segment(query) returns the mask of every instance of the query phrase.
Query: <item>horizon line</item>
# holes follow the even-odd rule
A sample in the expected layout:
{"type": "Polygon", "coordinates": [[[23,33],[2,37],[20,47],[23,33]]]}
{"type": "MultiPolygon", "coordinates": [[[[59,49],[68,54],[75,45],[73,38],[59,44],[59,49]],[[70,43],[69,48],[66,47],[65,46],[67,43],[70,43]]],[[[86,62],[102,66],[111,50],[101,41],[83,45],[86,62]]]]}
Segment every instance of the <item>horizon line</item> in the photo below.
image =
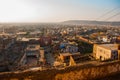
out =
{"type": "Polygon", "coordinates": [[[28,21],[20,22],[22,21],[14,22],[0,22],[0,24],[5,23],[60,23],[68,21],[91,21],[104,22],[120,22],[120,21],[110,21],[98,20],[78,20],[72,19],[74,20],[68,20],[60,21],[56,22],[58,21],[54,22],[45,22],[33,21],[28,21]]]}

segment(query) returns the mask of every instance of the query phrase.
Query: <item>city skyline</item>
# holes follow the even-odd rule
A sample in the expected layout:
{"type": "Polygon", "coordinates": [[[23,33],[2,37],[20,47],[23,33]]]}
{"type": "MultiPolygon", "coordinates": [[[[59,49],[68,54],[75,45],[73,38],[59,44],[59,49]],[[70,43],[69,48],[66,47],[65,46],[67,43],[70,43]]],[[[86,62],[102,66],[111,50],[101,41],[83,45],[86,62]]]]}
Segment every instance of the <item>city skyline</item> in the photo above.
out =
{"type": "Polygon", "coordinates": [[[117,15],[115,17],[111,17],[117,13],[118,14],[120,13],[120,1],[118,0],[0,0],[0,22],[59,22],[69,20],[90,20],[107,21],[120,21],[120,15],[117,15]],[[111,11],[112,9],[113,11],[106,15],[105,13],[111,11]],[[104,14],[107,16],[100,17],[100,16],[104,14]],[[107,20],[106,20],[107,18],[111,18],[107,20]]]}

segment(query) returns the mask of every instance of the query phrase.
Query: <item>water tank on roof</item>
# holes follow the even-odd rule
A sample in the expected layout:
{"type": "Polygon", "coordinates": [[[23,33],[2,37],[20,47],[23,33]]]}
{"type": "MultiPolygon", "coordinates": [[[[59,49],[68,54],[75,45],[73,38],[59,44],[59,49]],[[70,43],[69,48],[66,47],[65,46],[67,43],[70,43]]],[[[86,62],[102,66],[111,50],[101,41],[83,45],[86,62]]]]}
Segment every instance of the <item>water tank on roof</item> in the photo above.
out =
{"type": "Polygon", "coordinates": [[[61,49],[65,48],[65,46],[66,45],[62,44],[60,46],[61,49]]]}

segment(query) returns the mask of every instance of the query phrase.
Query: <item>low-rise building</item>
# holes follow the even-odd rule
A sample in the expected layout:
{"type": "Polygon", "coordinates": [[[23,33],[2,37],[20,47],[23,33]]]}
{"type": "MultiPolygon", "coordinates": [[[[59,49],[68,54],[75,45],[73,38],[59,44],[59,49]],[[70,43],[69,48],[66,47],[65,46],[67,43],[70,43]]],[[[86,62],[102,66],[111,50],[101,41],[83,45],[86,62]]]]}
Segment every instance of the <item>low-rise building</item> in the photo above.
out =
{"type": "Polygon", "coordinates": [[[26,49],[26,56],[34,56],[39,57],[40,49],[40,45],[28,45],[26,49]]]}
{"type": "Polygon", "coordinates": [[[68,53],[77,53],[78,51],[78,44],[74,42],[67,42],[65,43],[66,42],[60,44],[60,46],[61,52],[68,53]]]}
{"type": "Polygon", "coordinates": [[[119,54],[120,46],[119,44],[94,44],[93,50],[93,54],[95,58],[96,59],[101,61],[110,60],[115,60],[119,59],[119,56],[120,52],[119,54]]]}
{"type": "Polygon", "coordinates": [[[25,56],[26,54],[26,64],[30,66],[37,66],[40,65],[38,66],[43,65],[45,64],[45,62],[44,50],[41,46],[40,48],[40,45],[34,44],[30,44],[32,45],[28,45],[25,51],[26,51],[25,56]]]}
{"type": "Polygon", "coordinates": [[[46,63],[45,60],[45,50],[42,48],[40,48],[40,53],[39,64],[42,65],[40,64],[45,64],[46,63]]]}
{"type": "Polygon", "coordinates": [[[0,38],[0,53],[2,49],[8,49],[11,45],[15,43],[15,38],[8,37],[4,38],[0,38]]]}
{"type": "Polygon", "coordinates": [[[76,64],[79,60],[81,55],[80,55],[79,51],[78,53],[60,53],[60,56],[59,57],[62,63],[65,63],[67,65],[76,65],[76,64]]]}

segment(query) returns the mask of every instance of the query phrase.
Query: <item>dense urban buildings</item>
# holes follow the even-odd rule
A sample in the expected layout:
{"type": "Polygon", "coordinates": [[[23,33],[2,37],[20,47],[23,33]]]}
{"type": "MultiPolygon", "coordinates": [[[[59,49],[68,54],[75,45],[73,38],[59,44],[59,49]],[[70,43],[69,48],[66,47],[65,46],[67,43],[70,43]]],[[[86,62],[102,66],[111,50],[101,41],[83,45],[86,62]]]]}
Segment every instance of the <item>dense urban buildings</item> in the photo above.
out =
{"type": "Polygon", "coordinates": [[[57,67],[58,68],[69,66],[82,64],[84,62],[86,63],[90,61],[100,61],[115,60],[119,60],[119,50],[118,46],[120,41],[119,36],[120,38],[119,26],[108,26],[110,27],[103,25],[81,25],[61,24],[31,24],[24,24],[20,23],[22,24],[11,24],[13,25],[15,29],[13,29],[13,27],[8,24],[1,24],[0,31],[1,29],[0,40],[0,51],[1,59],[0,61],[3,63],[0,63],[1,67],[0,68],[1,71],[7,70],[12,71],[17,70],[26,69],[34,67],[41,67],[41,69],[57,67]],[[5,68],[1,66],[5,66],[7,65],[6,69],[2,69],[5,68]],[[4,25],[4,27],[1,26],[4,25]]]}
{"type": "Polygon", "coordinates": [[[7,71],[7,72],[27,70],[41,70],[41,71],[49,69],[49,70],[54,69],[65,69],[69,67],[81,66],[96,66],[118,61],[120,60],[120,32],[119,26],[91,25],[81,25],[75,24],[77,25],[65,24],[47,24],[33,23],[32,25],[27,23],[25,24],[20,23],[22,24],[12,24],[12,26],[9,26],[9,24],[1,24],[0,30],[0,72],[2,72],[7,71]]]}

